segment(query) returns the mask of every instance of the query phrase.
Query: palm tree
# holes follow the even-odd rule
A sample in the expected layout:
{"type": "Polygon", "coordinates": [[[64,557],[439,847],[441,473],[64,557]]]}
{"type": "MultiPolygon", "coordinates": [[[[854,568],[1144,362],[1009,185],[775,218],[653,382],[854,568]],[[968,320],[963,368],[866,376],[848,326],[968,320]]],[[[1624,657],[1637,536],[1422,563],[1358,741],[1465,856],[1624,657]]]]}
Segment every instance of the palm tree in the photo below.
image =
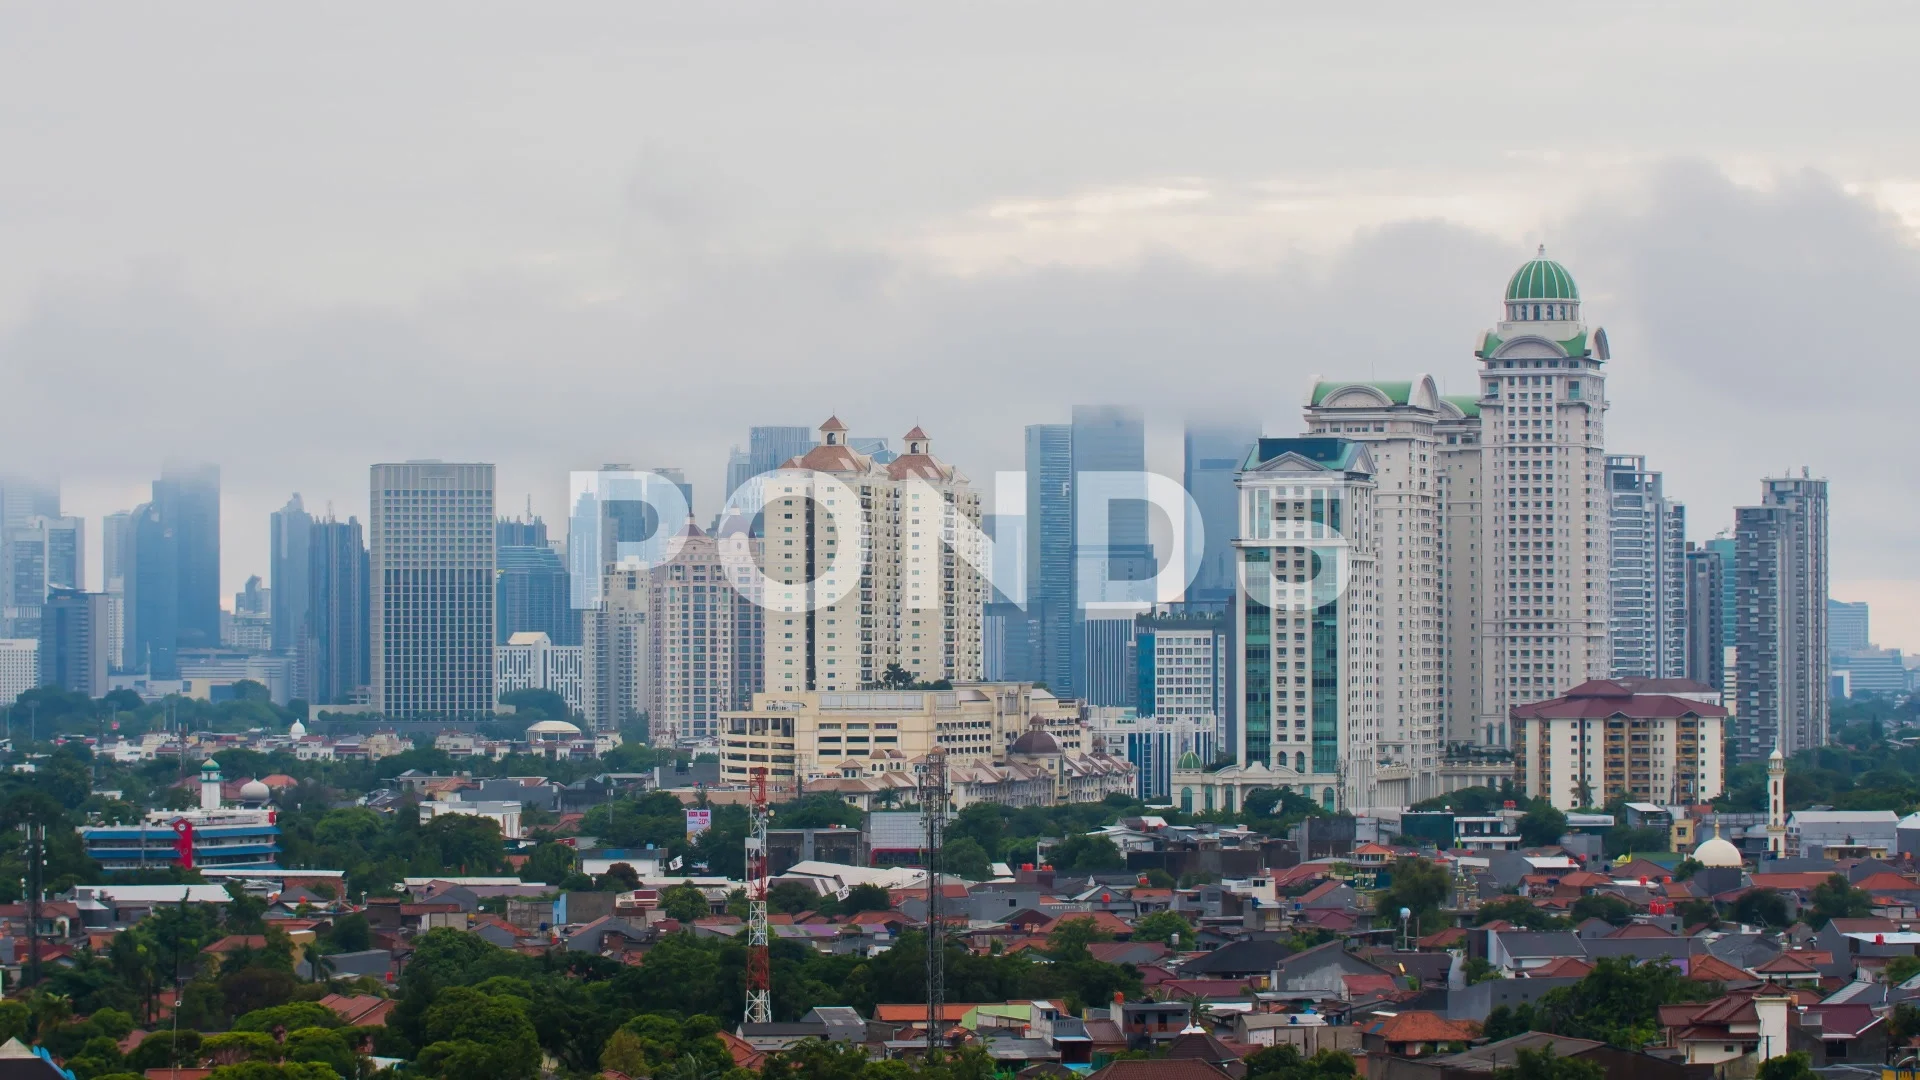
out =
{"type": "Polygon", "coordinates": [[[653,1073],[654,1080],[719,1080],[721,1072],[709,1063],[690,1055],[683,1055],[653,1073]]]}

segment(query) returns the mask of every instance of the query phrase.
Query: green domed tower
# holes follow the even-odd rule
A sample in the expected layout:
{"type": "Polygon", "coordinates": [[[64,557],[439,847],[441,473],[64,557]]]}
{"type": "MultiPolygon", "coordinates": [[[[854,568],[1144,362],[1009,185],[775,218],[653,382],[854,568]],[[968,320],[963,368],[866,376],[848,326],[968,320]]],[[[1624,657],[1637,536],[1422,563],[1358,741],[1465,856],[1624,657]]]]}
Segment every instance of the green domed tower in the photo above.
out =
{"type": "Polygon", "coordinates": [[[1523,264],[1511,277],[1506,290],[1507,315],[1508,321],[1577,321],[1580,317],[1578,288],[1571,275],[1562,264],[1546,257],[1542,245],[1536,257],[1523,264]]]}

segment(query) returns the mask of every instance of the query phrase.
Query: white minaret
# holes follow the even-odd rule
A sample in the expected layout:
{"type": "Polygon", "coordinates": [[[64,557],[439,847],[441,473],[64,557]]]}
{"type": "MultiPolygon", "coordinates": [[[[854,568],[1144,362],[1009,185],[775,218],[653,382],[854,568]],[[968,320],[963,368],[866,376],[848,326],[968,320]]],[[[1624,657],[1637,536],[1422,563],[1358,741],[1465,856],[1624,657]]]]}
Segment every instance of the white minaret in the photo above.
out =
{"type": "Polygon", "coordinates": [[[201,771],[201,810],[206,811],[215,811],[221,809],[221,775],[217,762],[210,758],[203,764],[201,771]]]}
{"type": "Polygon", "coordinates": [[[1768,848],[1770,856],[1777,859],[1786,857],[1786,811],[1784,789],[1786,766],[1782,751],[1776,747],[1768,759],[1768,848]]]}

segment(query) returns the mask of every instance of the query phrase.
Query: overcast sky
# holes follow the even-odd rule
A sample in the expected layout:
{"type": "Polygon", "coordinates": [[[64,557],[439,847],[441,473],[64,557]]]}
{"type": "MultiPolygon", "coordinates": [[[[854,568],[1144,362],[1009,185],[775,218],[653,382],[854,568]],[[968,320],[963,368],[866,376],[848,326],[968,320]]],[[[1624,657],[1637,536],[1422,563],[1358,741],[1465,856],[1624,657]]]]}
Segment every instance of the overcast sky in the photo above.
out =
{"type": "Polygon", "coordinates": [[[1577,276],[1589,321],[1610,331],[1608,450],[1648,455],[1704,540],[1758,496],[1760,475],[1808,466],[1833,481],[1833,594],[1872,602],[1879,641],[1920,649],[1920,575],[1912,409],[1920,384],[1909,328],[1920,305],[1920,142],[1912,137],[1911,50],[1920,16],[1913,4],[1474,5],[648,3],[0,5],[0,464],[59,472],[70,511],[95,516],[135,504],[167,455],[210,458],[225,468],[224,574],[229,591],[266,567],[267,514],[297,489],[311,508],[365,515],[368,463],[425,456],[498,462],[501,504],[560,517],[567,470],[612,461],[687,469],[702,517],[714,511],[726,455],[753,423],[815,424],[835,410],[860,434],[892,436],[924,424],[937,452],[979,480],[1019,465],[1023,425],[1064,420],[1073,402],[1133,403],[1150,416],[1153,467],[1178,476],[1178,430],[1187,416],[1253,411],[1271,434],[1294,434],[1310,376],[1435,377],[1452,393],[1472,389],[1475,335],[1496,320],[1505,279],[1541,242],[1577,276]]]}

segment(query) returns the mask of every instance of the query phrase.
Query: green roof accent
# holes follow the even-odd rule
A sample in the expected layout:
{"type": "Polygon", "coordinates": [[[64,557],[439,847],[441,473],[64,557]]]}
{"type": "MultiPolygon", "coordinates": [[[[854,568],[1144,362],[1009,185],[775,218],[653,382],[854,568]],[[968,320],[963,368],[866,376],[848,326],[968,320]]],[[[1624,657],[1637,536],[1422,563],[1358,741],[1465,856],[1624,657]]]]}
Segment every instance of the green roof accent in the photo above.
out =
{"type": "Polygon", "coordinates": [[[1175,767],[1180,770],[1199,770],[1203,768],[1203,763],[1195,752],[1189,751],[1181,755],[1175,767]]]}
{"type": "Polygon", "coordinates": [[[1484,358],[1491,357],[1504,342],[1502,338],[1491,331],[1487,331],[1483,335],[1481,344],[1474,354],[1479,357],[1484,358]]]}
{"type": "Polygon", "coordinates": [[[1335,392],[1356,386],[1371,388],[1384,394],[1393,405],[1405,405],[1409,403],[1413,383],[1404,381],[1363,381],[1361,382],[1321,382],[1316,384],[1313,390],[1311,403],[1316,406],[1323,404],[1325,400],[1335,392]]]}
{"type": "Polygon", "coordinates": [[[1579,297],[1577,287],[1568,271],[1558,262],[1545,258],[1542,247],[1542,255],[1522,265],[1513,275],[1506,290],[1506,301],[1555,300],[1578,301],[1579,297]]]}
{"type": "Polygon", "coordinates": [[[1557,342],[1565,351],[1569,357],[1585,356],[1588,351],[1587,339],[1589,334],[1583,330],[1571,338],[1557,342]]]}
{"type": "Polygon", "coordinates": [[[1295,454],[1326,467],[1329,471],[1347,471],[1362,451],[1362,443],[1329,435],[1284,438],[1260,438],[1242,467],[1250,471],[1263,463],[1290,453],[1295,454]]]}
{"type": "Polygon", "coordinates": [[[1479,399],[1472,395],[1446,395],[1442,399],[1458,407],[1467,417],[1478,417],[1481,413],[1479,399]]]}

